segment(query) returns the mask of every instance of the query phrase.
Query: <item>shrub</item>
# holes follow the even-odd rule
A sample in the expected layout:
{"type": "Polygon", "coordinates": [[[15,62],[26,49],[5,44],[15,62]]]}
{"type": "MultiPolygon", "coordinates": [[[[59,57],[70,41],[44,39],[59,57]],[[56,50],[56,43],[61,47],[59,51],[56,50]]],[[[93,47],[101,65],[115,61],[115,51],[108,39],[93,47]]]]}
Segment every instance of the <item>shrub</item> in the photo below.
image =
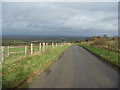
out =
{"type": "Polygon", "coordinates": [[[98,45],[104,47],[108,46],[108,41],[102,38],[98,38],[100,39],[96,39],[93,44],[96,45],[98,45]]]}

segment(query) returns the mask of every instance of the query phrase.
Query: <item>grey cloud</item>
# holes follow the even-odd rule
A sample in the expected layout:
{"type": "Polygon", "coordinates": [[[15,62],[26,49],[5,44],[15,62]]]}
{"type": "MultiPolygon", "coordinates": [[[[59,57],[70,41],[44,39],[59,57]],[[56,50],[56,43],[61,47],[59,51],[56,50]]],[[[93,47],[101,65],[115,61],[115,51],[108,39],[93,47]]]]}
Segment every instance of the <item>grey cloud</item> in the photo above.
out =
{"type": "Polygon", "coordinates": [[[0,22],[2,19],[2,3],[0,3],[0,22]]]}
{"type": "Polygon", "coordinates": [[[117,3],[81,3],[83,2],[75,3],[69,3],[71,2],[65,3],[66,2],[62,3],[5,3],[4,1],[3,6],[3,34],[21,34],[24,32],[30,34],[49,34],[53,35],[57,34],[69,35],[81,35],[85,36],[101,34],[106,33],[110,35],[116,35],[117,33],[117,26],[118,28],[117,21],[117,7],[118,9],[117,3]]]}

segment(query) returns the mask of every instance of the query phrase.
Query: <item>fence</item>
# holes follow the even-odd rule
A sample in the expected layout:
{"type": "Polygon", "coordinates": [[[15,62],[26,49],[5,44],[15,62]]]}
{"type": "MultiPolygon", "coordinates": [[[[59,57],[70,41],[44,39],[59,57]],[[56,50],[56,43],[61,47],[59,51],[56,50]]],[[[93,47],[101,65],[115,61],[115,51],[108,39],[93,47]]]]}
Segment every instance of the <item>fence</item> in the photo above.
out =
{"type": "Polygon", "coordinates": [[[4,59],[10,56],[16,56],[18,58],[20,56],[32,55],[37,53],[41,53],[47,51],[51,49],[53,49],[59,46],[62,46],[66,44],[71,44],[69,43],[43,43],[35,44],[31,43],[31,45],[19,46],[2,46],[0,49],[1,49],[0,52],[1,50],[0,56],[1,54],[1,63],[3,63],[4,59]]]}

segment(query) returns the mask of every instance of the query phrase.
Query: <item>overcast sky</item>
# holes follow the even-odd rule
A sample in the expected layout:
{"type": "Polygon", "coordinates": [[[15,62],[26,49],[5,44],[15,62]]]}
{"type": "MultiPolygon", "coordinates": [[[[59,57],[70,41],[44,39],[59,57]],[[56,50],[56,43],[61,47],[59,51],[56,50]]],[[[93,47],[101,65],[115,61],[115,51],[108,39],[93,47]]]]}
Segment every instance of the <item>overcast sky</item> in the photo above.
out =
{"type": "Polygon", "coordinates": [[[3,5],[3,30],[3,35],[48,35],[58,35],[77,36],[94,36],[106,34],[112,36],[117,35],[118,31],[118,3],[116,2],[106,2],[108,3],[102,2],[104,3],[96,2],[88,2],[82,3],[84,2],[78,2],[74,3],[72,2],[68,2],[48,3],[49,2],[43,3],[42,2],[38,3],[39,2],[33,3],[34,2],[28,3],[30,2],[24,3],[26,2],[20,3],[21,2],[14,3],[4,2],[3,5]]]}

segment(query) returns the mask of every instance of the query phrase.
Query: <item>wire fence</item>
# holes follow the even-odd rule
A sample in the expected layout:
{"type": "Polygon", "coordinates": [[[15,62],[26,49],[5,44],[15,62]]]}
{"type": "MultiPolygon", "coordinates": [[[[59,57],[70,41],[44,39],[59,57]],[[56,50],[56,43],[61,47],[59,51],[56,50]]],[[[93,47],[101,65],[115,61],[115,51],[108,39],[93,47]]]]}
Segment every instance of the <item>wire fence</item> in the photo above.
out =
{"type": "Polygon", "coordinates": [[[69,43],[43,43],[35,44],[31,43],[30,45],[18,46],[1,46],[0,49],[1,53],[0,51],[1,60],[1,64],[5,61],[3,60],[9,57],[13,57],[12,56],[17,58],[21,56],[32,55],[38,53],[42,53],[47,51],[51,49],[55,49],[54,48],[68,44],[71,44],[69,43]]]}

